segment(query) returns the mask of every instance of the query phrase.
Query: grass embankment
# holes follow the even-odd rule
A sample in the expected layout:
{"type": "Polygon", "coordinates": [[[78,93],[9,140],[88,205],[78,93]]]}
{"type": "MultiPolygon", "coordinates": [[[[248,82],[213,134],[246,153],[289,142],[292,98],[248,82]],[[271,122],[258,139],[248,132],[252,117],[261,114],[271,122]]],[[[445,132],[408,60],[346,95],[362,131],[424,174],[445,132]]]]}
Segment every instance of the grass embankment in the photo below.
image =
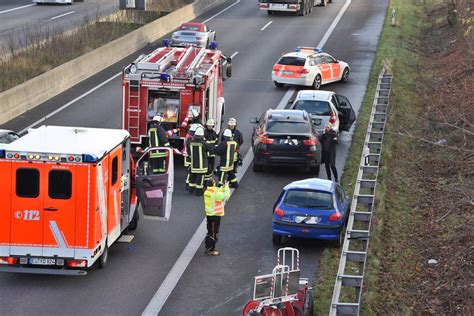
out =
{"type": "MultiPolygon", "coordinates": [[[[472,89],[472,48],[468,45],[452,46],[457,41],[471,43],[472,12],[460,7],[466,15],[453,16],[453,7],[442,5],[440,1],[392,0],[388,12],[397,11],[397,26],[391,27],[389,14],[381,36],[366,95],[361,108],[351,150],[342,181],[343,186],[352,195],[378,76],[383,63],[392,73],[393,79],[389,120],[387,124],[376,195],[376,201],[363,294],[362,315],[441,313],[467,313],[472,290],[468,281],[472,264],[472,171],[468,170],[472,162],[472,89]],[[457,71],[434,73],[432,62],[439,59],[437,67],[442,70],[450,66],[449,58],[453,51],[457,53],[457,61],[468,68],[456,67],[457,71]],[[459,113],[443,113],[448,105],[465,105],[459,113]],[[439,260],[437,266],[428,266],[427,261],[431,258],[439,260]],[[457,135],[442,129],[440,125],[458,131],[457,135]],[[453,193],[460,202],[449,205],[453,193]],[[455,168],[448,165],[460,160],[461,165],[455,168]],[[470,54],[470,58],[465,60],[463,52],[470,54]],[[458,96],[454,99],[460,103],[452,103],[454,93],[458,96]],[[448,251],[454,242],[456,250],[448,251]],[[463,270],[454,271],[456,265],[463,270]],[[451,30],[447,37],[445,29],[451,30]]],[[[329,310],[340,254],[339,249],[326,249],[323,254],[315,287],[315,315],[326,315],[329,310]]]]}
{"type": "Polygon", "coordinates": [[[8,40],[7,45],[3,49],[10,57],[0,62],[0,92],[4,91],[35,77],[62,64],[108,43],[184,5],[192,2],[192,0],[161,0],[159,5],[154,3],[154,11],[145,11],[125,10],[119,13],[103,18],[96,16],[85,16],[82,26],[72,31],[66,31],[57,26],[34,29],[26,27],[22,30],[22,34],[8,40]]]}

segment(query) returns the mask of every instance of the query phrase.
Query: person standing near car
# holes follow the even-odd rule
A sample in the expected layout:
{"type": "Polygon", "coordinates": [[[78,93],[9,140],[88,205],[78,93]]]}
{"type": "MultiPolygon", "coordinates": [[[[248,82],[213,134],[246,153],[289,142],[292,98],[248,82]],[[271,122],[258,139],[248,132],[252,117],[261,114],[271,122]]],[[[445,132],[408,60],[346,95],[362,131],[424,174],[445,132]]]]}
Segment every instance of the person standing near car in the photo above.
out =
{"type": "Polygon", "coordinates": [[[230,190],[227,184],[217,188],[215,180],[211,178],[206,182],[207,188],[204,194],[204,200],[207,223],[207,234],[205,238],[205,247],[206,253],[210,256],[217,256],[221,253],[216,250],[216,243],[217,243],[221,219],[224,215],[224,206],[226,202],[230,197],[230,190]]]}
{"type": "Polygon", "coordinates": [[[230,182],[230,187],[234,188],[238,188],[238,181],[236,175],[234,171],[234,159],[237,147],[237,142],[233,140],[232,133],[230,129],[225,129],[222,135],[223,135],[224,140],[220,142],[216,149],[216,154],[220,156],[220,161],[218,179],[218,184],[219,186],[223,185],[226,180],[230,182]]]}
{"type": "Polygon", "coordinates": [[[326,171],[327,177],[331,181],[331,170],[333,174],[335,182],[338,182],[338,177],[337,170],[335,165],[336,157],[336,145],[338,142],[338,138],[337,133],[333,130],[333,126],[330,122],[326,123],[324,133],[318,137],[322,146],[322,156],[321,163],[324,163],[326,171]]]}
{"type": "MultiPolygon", "coordinates": [[[[237,129],[237,122],[235,118],[230,118],[228,121],[228,129],[231,131],[233,139],[237,144],[237,148],[235,153],[233,170],[234,174],[237,173],[237,169],[238,165],[241,165],[241,160],[242,160],[240,152],[240,149],[244,141],[243,135],[240,130],[237,129]]],[[[220,141],[224,141],[224,136],[225,135],[221,134],[220,141]]]]}

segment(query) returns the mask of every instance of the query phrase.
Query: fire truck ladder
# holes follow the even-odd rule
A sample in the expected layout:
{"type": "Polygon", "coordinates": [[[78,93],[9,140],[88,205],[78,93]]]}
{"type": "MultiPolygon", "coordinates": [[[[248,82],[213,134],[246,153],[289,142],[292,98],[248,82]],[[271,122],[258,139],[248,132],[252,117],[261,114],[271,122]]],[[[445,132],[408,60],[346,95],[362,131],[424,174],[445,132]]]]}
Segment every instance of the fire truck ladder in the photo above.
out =
{"type": "Polygon", "coordinates": [[[140,84],[138,80],[130,80],[128,95],[128,127],[131,135],[131,139],[134,143],[140,141],[140,111],[141,113],[140,106],[140,84]],[[137,91],[135,95],[131,93],[137,91]]]}
{"type": "Polygon", "coordinates": [[[187,76],[191,76],[195,75],[196,71],[196,69],[201,63],[206,53],[206,48],[204,47],[202,48],[201,48],[197,55],[186,71],[187,76]]]}

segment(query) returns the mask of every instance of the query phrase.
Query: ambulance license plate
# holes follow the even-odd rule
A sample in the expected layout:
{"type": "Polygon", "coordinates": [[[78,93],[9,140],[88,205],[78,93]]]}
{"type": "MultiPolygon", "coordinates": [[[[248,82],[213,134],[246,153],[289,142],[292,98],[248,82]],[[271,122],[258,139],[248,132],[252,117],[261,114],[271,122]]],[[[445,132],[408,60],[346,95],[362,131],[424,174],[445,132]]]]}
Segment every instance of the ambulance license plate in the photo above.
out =
{"type": "Polygon", "coordinates": [[[35,265],[55,265],[56,263],[55,259],[37,258],[30,258],[29,261],[30,264],[35,265]]]}

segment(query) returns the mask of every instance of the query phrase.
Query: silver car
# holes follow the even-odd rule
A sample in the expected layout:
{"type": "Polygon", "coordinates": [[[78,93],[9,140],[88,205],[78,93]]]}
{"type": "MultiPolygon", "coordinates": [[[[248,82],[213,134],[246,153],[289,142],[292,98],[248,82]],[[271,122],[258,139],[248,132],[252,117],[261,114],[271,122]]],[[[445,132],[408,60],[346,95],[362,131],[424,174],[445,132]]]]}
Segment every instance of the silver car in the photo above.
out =
{"type": "Polygon", "coordinates": [[[182,23],[178,30],[172,34],[171,46],[179,46],[189,44],[193,44],[202,47],[209,47],[210,43],[216,40],[216,32],[207,28],[206,24],[193,22],[186,23],[182,23]]]}
{"type": "Polygon", "coordinates": [[[303,110],[309,113],[318,133],[319,134],[323,133],[326,123],[330,122],[333,126],[334,131],[338,132],[343,131],[348,131],[355,120],[355,113],[349,101],[346,97],[330,91],[314,90],[302,90],[298,92],[295,100],[290,100],[289,103],[291,103],[290,109],[299,110],[303,110]]]}
{"type": "Polygon", "coordinates": [[[10,130],[8,130],[0,129],[0,150],[5,148],[5,144],[8,144],[18,139],[19,137],[19,135],[14,132],[10,130]]]}

